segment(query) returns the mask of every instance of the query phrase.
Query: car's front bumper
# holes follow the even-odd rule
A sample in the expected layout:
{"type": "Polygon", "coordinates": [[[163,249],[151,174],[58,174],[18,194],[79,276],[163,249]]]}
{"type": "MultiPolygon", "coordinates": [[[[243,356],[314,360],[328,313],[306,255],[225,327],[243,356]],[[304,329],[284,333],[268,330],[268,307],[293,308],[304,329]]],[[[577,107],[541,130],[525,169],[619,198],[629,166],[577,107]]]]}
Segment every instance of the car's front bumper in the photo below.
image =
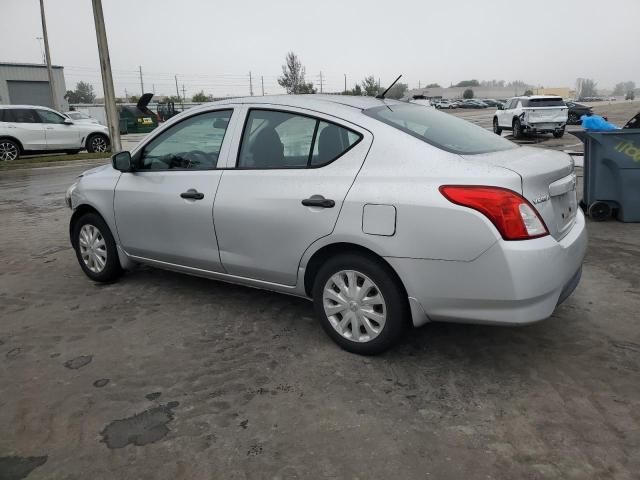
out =
{"type": "Polygon", "coordinates": [[[559,241],[550,236],[524,241],[498,241],[475,260],[467,262],[413,259],[405,258],[387,258],[402,280],[409,296],[413,319],[416,326],[431,320],[442,321],[512,325],[532,323],[549,317],[559,303],[568,297],[578,284],[583,260],[587,245],[587,238],[584,215],[579,211],[574,225],[567,235],[559,241]]]}

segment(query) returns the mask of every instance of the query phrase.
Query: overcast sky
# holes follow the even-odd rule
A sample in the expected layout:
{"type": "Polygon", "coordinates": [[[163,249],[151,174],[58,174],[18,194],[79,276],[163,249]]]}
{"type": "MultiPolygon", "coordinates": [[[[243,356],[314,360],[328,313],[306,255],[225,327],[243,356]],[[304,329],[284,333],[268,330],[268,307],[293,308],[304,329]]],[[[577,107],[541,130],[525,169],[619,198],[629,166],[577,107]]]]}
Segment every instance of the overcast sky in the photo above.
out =
{"type": "MultiPolygon", "coordinates": [[[[349,88],[370,73],[380,78],[383,86],[401,73],[411,88],[433,82],[446,86],[468,78],[522,80],[534,85],[574,87],[576,77],[594,78],[600,87],[611,88],[616,82],[632,80],[640,85],[640,0],[543,0],[523,1],[504,0],[394,1],[326,0],[320,1],[270,0],[102,0],[117,94],[140,94],[137,66],[142,65],[145,90],[163,94],[175,94],[174,74],[189,96],[201,89],[214,96],[249,94],[249,70],[253,73],[255,94],[261,93],[260,76],[264,77],[266,93],[281,93],[276,81],[286,52],[295,51],[306,67],[307,79],[319,86],[319,75],[322,70],[326,91],[342,91],[346,72],[349,88]]],[[[67,88],[73,87],[78,80],[89,81],[101,90],[97,47],[90,0],[44,0],[53,62],[64,66],[67,88]]],[[[39,0],[0,0],[0,61],[42,62],[39,0]]]]}

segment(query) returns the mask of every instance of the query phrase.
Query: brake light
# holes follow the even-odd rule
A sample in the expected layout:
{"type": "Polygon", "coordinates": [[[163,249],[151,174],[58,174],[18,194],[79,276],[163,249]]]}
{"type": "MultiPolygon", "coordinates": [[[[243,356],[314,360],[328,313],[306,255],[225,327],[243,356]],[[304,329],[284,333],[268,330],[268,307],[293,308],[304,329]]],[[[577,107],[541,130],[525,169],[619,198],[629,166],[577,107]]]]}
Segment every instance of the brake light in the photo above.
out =
{"type": "Polygon", "coordinates": [[[485,215],[494,225],[505,240],[523,240],[536,238],[548,235],[548,229],[534,207],[523,197],[514,191],[504,188],[488,186],[445,185],[438,188],[443,196],[453,203],[476,210],[485,215]]]}

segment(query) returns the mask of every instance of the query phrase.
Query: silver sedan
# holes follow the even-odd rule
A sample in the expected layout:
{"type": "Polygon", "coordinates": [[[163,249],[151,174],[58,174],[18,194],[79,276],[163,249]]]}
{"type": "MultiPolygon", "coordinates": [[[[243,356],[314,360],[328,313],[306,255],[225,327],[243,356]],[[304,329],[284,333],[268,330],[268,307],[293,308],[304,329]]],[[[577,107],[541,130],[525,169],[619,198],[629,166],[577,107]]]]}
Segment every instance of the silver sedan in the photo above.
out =
{"type": "Polygon", "coordinates": [[[82,270],[94,281],[111,282],[138,263],[313,299],[318,318],[328,335],[345,350],[362,354],[378,354],[393,345],[409,327],[432,321],[468,322],[516,325],[547,319],[578,284],[586,245],[585,218],[577,206],[575,169],[569,156],[560,152],[518,146],[468,122],[423,106],[369,97],[305,95],[231,99],[187,110],[150,134],[134,151],[115,154],[111,164],[85,172],[67,191],[67,202],[72,211],[69,234],[82,270]]]}

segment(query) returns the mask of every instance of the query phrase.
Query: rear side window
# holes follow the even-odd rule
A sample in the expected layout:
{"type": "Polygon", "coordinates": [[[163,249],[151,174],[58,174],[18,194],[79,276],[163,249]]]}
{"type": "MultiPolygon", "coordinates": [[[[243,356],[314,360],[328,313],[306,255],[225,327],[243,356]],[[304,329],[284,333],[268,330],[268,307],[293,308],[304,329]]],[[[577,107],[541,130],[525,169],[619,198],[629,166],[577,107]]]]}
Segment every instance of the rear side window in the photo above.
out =
{"type": "Polygon", "coordinates": [[[29,109],[11,109],[12,121],[18,123],[40,123],[39,119],[36,115],[35,110],[29,109]]]}
{"type": "Polygon", "coordinates": [[[515,144],[483,128],[449,114],[409,104],[401,104],[399,105],[387,105],[364,110],[363,113],[369,116],[443,150],[459,154],[479,154],[516,148],[515,144]]]}
{"type": "Polygon", "coordinates": [[[522,100],[523,107],[531,107],[529,108],[538,107],[560,107],[565,106],[564,101],[560,98],[536,98],[532,99],[522,100]]]}
{"type": "Polygon", "coordinates": [[[278,169],[320,167],[332,162],[351,148],[361,139],[361,135],[341,126],[311,117],[294,113],[268,110],[252,109],[248,114],[237,163],[237,168],[262,169],[278,169]]]}

